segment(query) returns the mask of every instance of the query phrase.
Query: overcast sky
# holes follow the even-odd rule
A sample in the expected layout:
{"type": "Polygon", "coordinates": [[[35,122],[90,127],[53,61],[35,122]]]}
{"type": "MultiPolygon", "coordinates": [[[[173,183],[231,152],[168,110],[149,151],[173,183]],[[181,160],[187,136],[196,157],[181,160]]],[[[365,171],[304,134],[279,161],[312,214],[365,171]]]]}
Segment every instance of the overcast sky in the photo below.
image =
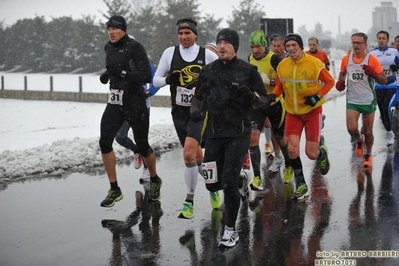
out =
{"type": "MultiPolygon", "coordinates": [[[[306,25],[307,30],[312,31],[316,23],[320,22],[323,26],[323,30],[331,30],[334,38],[338,33],[338,17],[340,17],[341,33],[352,30],[354,28],[366,33],[371,28],[372,22],[372,13],[375,7],[381,6],[381,1],[375,0],[291,0],[278,1],[254,0],[261,5],[268,18],[294,18],[294,31],[297,31],[298,27],[306,25]]],[[[98,20],[103,20],[102,16],[99,10],[106,14],[106,6],[102,0],[0,0],[0,21],[4,21],[5,24],[10,25],[14,24],[18,19],[25,18],[32,18],[36,15],[45,16],[46,20],[51,20],[52,17],[71,16],[74,18],[80,18],[84,15],[95,15],[98,20]]],[[[233,7],[238,8],[241,0],[200,0],[200,10],[208,14],[214,14],[216,18],[227,18],[231,17],[233,7]]],[[[399,0],[391,0],[398,13],[399,7],[399,0]]],[[[225,20],[223,26],[227,26],[225,20]]],[[[391,35],[397,35],[396,32],[391,35]]]]}

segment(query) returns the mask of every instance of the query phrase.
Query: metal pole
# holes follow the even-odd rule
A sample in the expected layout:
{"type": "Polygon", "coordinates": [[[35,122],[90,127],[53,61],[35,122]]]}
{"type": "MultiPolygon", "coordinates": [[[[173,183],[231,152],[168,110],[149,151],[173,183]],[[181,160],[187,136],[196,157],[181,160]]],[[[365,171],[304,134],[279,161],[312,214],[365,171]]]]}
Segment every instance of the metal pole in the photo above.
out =
{"type": "Polygon", "coordinates": [[[28,88],[27,81],[27,76],[24,76],[24,88],[26,92],[28,88]]]}
{"type": "Polygon", "coordinates": [[[4,90],[4,76],[1,76],[1,89],[4,90]]]}
{"type": "Polygon", "coordinates": [[[82,76],[79,76],[79,92],[82,93],[82,76]]]}
{"type": "Polygon", "coordinates": [[[50,90],[52,93],[53,89],[53,76],[50,76],[50,90]]]}

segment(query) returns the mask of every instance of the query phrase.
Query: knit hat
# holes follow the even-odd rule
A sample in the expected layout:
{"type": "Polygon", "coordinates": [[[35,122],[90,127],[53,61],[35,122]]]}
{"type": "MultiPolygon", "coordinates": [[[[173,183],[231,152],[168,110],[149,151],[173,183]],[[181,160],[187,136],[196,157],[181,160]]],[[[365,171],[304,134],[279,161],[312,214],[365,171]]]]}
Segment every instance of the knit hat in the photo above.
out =
{"type": "Polygon", "coordinates": [[[179,31],[181,29],[190,29],[195,35],[199,35],[197,33],[197,22],[191,18],[182,18],[177,21],[177,31],[179,31]]]}
{"type": "Polygon", "coordinates": [[[125,20],[122,16],[118,15],[113,15],[115,16],[111,16],[106,24],[106,27],[113,27],[118,28],[126,32],[127,25],[125,20]]]}
{"type": "Polygon", "coordinates": [[[252,32],[249,37],[249,41],[250,45],[255,45],[262,46],[266,47],[267,45],[267,41],[263,31],[262,30],[259,30],[252,32]]]}
{"type": "Polygon", "coordinates": [[[216,43],[221,40],[225,40],[232,44],[236,53],[237,53],[239,46],[239,37],[238,33],[234,30],[227,28],[220,30],[219,33],[217,35],[216,39],[216,43]]]}
{"type": "Polygon", "coordinates": [[[302,39],[300,35],[292,33],[291,33],[286,36],[284,42],[284,44],[285,46],[287,42],[293,40],[291,41],[296,41],[303,51],[304,48],[302,39]]]}
{"type": "Polygon", "coordinates": [[[208,49],[216,54],[217,54],[217,48],[216,43],[209,43],[203,48],[208,49]]]}

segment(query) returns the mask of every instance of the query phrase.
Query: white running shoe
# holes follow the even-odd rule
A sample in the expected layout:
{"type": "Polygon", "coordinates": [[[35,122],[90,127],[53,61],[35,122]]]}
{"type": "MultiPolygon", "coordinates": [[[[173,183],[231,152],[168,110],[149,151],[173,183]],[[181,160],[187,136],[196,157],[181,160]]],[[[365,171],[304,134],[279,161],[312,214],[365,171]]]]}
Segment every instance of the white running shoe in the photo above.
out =
{"type": "Polygon", "coordinates": [[[392,131],[388,131],[387,133],[386,131],[387,144],[385,145],[390,146],[394,144],[394,139],[395,135],[394,134],[392,131]]]}
{"type": "Polygon", "coordinates": [[[283,158],[279,158],[276,156],[275,155],[273,162],[269,168],[269,171],[274,173],[279,171],[280,167],[284,166],[285,164],[285,162],[283,158]]]}
{"type": "Polygon", "coordinates": [[[229,230],[225,225],[224,233],[222,238],[220,242],[220,246],[228,247],[229,248],[234,247],[239,240],[239,236],[238,233],[234,230],[229,230]]]}

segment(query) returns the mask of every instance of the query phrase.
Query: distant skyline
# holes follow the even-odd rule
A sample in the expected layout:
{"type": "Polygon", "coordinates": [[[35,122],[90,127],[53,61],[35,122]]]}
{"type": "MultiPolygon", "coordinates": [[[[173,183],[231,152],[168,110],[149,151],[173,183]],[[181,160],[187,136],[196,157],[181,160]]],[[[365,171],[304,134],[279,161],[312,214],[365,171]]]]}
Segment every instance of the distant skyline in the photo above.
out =
{"type": "MultiPolygon", "coordinates": [[[[341,31],[341,35],[354,29],[367,33],[372,26],[372,13],[375,7],[381,6],[381,1],[369,0],[338,0],[324,1],[304,0],[300,1],[294,0],[286,0],[281,2],[275,1],[268,1],[254,0],[262,7],[268,18],[294,18],[294,31],[297,31],[300,26],[305,25],[308,31],[313,31],[317,23],[321,24],[324,31],[330,30],[334,39],[338,33],[338,19],[340,16],[341,31]]],[[[13,25],[18,19],[27,18],[32,18],[36,16],[44,16],[47,21],[51,21],[52,17],[71,16],[75,19],[79,19],[84,15],[95,15],[98,22],[105,21],[100,11],[106,14],[107,8],[102,0],[4,0],[0,0],[0,21],[7,25],[13,25]]],[[[222,0],[218,1],[210,0],[202,0],[197,2],[200,4],[200,11],[209,14],[214,14],[215,18],[225,18],[221,25],[226,28],[227,24],[226,19],[230,19],[234,8],[238,9],[241,0],[222,0]]],[[[399,0],[392,0],[393,5],[398,11],[399,7],[399,0]]]]}

